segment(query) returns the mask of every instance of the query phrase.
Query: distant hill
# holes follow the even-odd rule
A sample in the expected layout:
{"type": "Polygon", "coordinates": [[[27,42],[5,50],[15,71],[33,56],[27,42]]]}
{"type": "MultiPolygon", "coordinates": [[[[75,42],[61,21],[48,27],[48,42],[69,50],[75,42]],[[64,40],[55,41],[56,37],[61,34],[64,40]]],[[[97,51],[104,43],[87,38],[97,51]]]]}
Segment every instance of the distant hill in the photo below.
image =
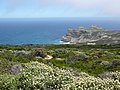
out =
{"type": "Polygon", "coordinates": [[[69,29],[66,35],[62,37],[61,41],[66,42],[68,42],[72,44],[78,44],[76,43],[83,44],[91,45],[102,44],[120,44],[120,30],[108,30],[104,29],[101,27],[95,26],[93,26],[89,28],[80,27],[75,29],[69,29]]]}

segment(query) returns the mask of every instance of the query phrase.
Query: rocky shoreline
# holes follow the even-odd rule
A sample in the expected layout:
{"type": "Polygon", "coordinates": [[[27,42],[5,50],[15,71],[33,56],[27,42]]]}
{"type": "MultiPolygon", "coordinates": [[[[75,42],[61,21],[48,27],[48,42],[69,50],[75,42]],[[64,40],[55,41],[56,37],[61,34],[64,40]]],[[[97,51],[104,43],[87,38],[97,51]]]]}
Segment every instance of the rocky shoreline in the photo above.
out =
{"type": "Polygon", "coordinates": [[[109,45],[114,44],[120,44],[120,30],[108,30],[101,28],[103,27],[93,26],[89,27],[91,28],[86,28],[82,27],[75,29],[69,29],[66,35],[62,37],[61,41],[65,42],[66,43],[75,44],[79,44],[92,45],[96,45],[101,44],[99,45],[107,44],[109,45]]]}

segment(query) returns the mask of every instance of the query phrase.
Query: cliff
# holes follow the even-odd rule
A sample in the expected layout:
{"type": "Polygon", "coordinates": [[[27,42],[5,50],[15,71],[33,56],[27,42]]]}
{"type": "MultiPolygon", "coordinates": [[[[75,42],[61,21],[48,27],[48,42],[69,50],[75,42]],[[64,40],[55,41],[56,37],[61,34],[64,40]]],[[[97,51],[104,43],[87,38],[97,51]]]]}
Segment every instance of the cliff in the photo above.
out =
{"type": "Polygon", "coordinates": [[[120,44],[120,30],[106,30],[100,27],[94,26],[93,26],[89,28],[85,28],[81,27],[76,29],[72,29],[68,30],[67,34],[66,35],[62,37],[61,41],[66,42],[68,42],[72,44],[78,44],[76,43],[83,44],[91,45],[100,44],[120,44]]]}

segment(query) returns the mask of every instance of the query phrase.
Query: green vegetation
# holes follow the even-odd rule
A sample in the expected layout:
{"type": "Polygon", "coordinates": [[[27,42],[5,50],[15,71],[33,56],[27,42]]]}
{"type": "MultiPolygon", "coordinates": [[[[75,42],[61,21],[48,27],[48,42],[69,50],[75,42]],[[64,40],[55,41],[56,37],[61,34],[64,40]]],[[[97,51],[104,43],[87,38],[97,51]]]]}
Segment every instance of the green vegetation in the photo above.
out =
{"type": "Polygon", "coordinates": [[[82,45],[76,44],[72,45],[34,45],[30,44],[32,45],[0,45],[0,90],[37,90],[38,88],[41,90],[60,90],[58,89],[65,90],[76,90],[75,88],[79,88],[78,90],[86,90],[89,86],[89,90],[119,90],[120,88],[120,58],[120,45],[82,45]]]}
{"type": "Polygon", "coordinates": [[[118,90],[120,89],[119,85],[120,73],[118,72],[111,73],[111,78],[103,79],[97,78],[93,76],[89,76],[88,74],[82,72],[78,74],[74,73],[76,72],[71,72],[68,70],[59,69],[59,68],[51,66],[46,65],[42,63],[34,62],[30,63],[25,64],[25,65],[27,69],[23,70],[17,75],[0,75],[0,81],[1,79],[0,86],[0,90],[39,90],[37,89],[42,90],[118,90]]]}

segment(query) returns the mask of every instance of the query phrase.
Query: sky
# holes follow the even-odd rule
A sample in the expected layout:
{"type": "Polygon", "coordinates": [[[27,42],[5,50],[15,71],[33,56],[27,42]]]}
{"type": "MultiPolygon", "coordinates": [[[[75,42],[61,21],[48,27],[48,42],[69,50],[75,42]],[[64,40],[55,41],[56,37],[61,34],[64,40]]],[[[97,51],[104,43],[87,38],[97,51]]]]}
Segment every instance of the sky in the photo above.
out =
{"type": "Polygon", "coordinates": [[[55,17],[120,17],[120,0],[0,0],[0,18],[32,18],[55,17]]]}

